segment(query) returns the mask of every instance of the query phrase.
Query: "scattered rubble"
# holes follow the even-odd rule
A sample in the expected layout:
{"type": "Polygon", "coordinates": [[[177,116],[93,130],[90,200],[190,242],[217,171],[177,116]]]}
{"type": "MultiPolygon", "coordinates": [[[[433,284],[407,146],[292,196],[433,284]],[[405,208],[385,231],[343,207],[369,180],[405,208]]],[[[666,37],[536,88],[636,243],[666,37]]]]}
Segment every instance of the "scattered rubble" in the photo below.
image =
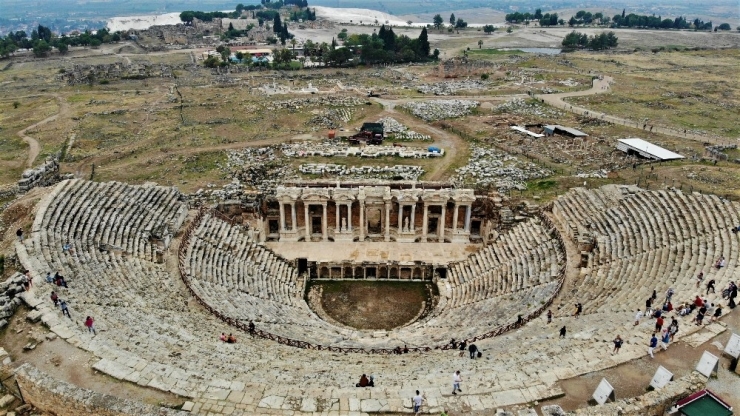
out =
{"type": "Polygon", "coordinates": [[[493,108],[493,112],[513,114],[524,116],[536,116],[544,118],[561,118],[565,115],[560,111],[547,106],[540,105],[537,101],[518,98],[499,105],[493,108]]]}
{"type": "MultiPolygon", "coordinates": [[[[227,153],[227,164],[224,168],[230,176],[239,181],[232,183],[240,186],[232,186],[231,192],[238,192],[241,188],[241,183],[249,184],[264,194],[270,194],[274,192],[278,185],[289,179],[297,178],[295,172],[284,160],[279,153],[277,145],[268,147],[254,148],[249,147],[239,150],[232,150],[227,153]]],[[[228,188],[222,192],[229,193],[228,188]]]]}
{"type": "Polygon", "coordinates": [[[299,109],[307,107],[325,106],[336,107],[351,107],[365,104],[365,102],[354,96],[323,96],[319,97],[299,98],[270,102],[265,108],[268,110],[285,109],[299,109]]]}
{"type": "Polygon", "coordinates": [[[408,110],[414,115],[428,122],[444,119],[462,117],[471,113],[480,103],[476,101],[468,100],[433,100],[435,101],[413,102],[407,103],[401,106],[408,110]]]}
{"type": "Polygon", "coordinates": [[[500,192],[506,192],[514,189],[523,190],[527,189],[526,181],[533,179],[537,179],[550,176],[554,173],[549,169],[543,168],[531,162],[523,162],[516,157],[493,149],[476,146],[471,147],[471,156],[467,165],[456,170],[456,175],[451,179],[456,186],[494,187],[500,192]]]}
{"type": "Polygon", "coordinates": [[[321,128],[335,129],[347,124],[351,120],[353,112],[351,108],[343,107],[339,108],[332,108],[322,111],[318,114],[314,115],[311,119],[306,122],[307,127],[308,126],[314,127],[314,130],[321,128]]]}
{"type": "Polygon", "coordinates": [[[309,164],[300,165],[299,169],[300,173],[326,176],[329,175],[343,176],[348,178],[377,179],[390,179],[417,180],[424,173],[424,169],[420,166],[405,165],[385,166],[354,166],[348,167],[344,165],[336,164],[311,163],[309,164]]]}
{"type": "Polygon", "coordinates": [[[385,117],[377,121],[383,124],[385,134],[390,140],[397,141],[432,141],[431,136],[418,133],[408,129],[405,125],[390,117],[385,117]]]}
{"type": "Polygon", "coordinates": [[[307,157],[312,156],[335,157],[357,157],[374,158],[388,156],[406,158],[419,158],[442,157],[446,153],[441,148],[439,153],[431,152],[427,148],[423,148],[403,146],[396,145],[392,146],[350,146],[344,142],[326,140],[321,142],[303,142],[288,144],[283,144],[281,148],[283,154],[288,157],[307,157]]]}
{"type": "Polygon", "coordinates": [[[423,94],[432,94],[442,96],[452,95],[456,94],[460,91],[477,90],[487,89],[488,83],[476,80],[466,80],[464,81],[450,81],[431,84],[422,84],[417,87],[417,91],[423,94]]]}

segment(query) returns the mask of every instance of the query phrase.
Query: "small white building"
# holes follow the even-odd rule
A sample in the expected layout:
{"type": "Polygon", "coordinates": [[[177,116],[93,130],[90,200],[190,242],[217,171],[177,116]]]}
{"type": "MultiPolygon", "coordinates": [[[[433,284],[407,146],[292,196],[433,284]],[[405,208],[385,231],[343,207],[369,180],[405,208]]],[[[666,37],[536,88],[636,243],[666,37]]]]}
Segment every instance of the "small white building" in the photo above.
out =
{"type": "Polygon", "coordinates": [[[685,157],[639,138],[618,139],[617,149],[622,151],[630,155],[638,155],[648,159],[659,160],[667,160],[682,159],[685,157]]]}

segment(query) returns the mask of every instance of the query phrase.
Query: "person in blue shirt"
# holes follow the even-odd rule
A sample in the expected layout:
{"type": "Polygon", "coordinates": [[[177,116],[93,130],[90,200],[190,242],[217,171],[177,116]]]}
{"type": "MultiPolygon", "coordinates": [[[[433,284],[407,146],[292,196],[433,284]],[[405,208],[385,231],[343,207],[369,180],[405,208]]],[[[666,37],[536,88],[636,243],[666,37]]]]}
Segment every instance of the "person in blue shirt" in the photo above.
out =
{"type": "Polygon", "coordinates": [[[650,340],[649,347],[648,351],[651,358],[655,358],[654,357],[653,353],[655,348],[656,348],[658,343],[658,339],[656,337],[654,332],[650,340]]]}

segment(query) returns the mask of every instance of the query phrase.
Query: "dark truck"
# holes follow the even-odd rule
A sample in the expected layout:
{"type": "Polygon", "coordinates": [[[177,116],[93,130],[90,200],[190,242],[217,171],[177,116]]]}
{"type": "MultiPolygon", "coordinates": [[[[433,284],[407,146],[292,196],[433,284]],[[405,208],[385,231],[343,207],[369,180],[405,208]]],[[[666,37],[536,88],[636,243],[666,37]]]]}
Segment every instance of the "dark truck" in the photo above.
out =
{"type": "Polygon", "coordinates": [[[364,123],[360,129],[359,133],[349,137],[348,140],[351,144],[359,145],[361,143],[368,145],[380,145],[383,143],[384,135],[384,128],[382,123],[364,123]]]}

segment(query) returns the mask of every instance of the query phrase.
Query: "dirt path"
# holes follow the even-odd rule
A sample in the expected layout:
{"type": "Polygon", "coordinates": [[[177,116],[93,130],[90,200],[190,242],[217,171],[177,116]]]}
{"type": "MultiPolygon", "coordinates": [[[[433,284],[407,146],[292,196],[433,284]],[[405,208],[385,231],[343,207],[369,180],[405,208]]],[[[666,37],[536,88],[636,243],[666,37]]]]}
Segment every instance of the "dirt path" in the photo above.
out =
{"type": "Polygon", "coordinates": [[[56,98],[59,103],[59,110],[56,114],[46,118],[23,129],[16,134],[24,140],[29,146],[29,154],[25,164],[29,168],[32,167],[41,150],[39,142],[32,137],[27,135],[27,131],[32,130],[49,122],[57,120],[60,116],[65,117],[70,110],[65,98],[57,94],[50,94],[56,98]]]}
{"type": "Polygon", "coordinates": [[[658,126],[637,120],[633,120],[622,118],[591,110],[581,107],[569,104],[562,99],[566,98],[590,95],[609,92],[610,86],[613,82],[613,77],[604,76],[603,79],[594,79],[592,88],[587,90],[570,92],[555,94],[538,94],[533,96],[554,107],[589,117],[606,121],[611,123],[662,134],[668,136],[693,140],[701,142],[722,143],[728,143],[728,139],[712,137],[687,133],[686,130],[674,129],[658,126]]]}

